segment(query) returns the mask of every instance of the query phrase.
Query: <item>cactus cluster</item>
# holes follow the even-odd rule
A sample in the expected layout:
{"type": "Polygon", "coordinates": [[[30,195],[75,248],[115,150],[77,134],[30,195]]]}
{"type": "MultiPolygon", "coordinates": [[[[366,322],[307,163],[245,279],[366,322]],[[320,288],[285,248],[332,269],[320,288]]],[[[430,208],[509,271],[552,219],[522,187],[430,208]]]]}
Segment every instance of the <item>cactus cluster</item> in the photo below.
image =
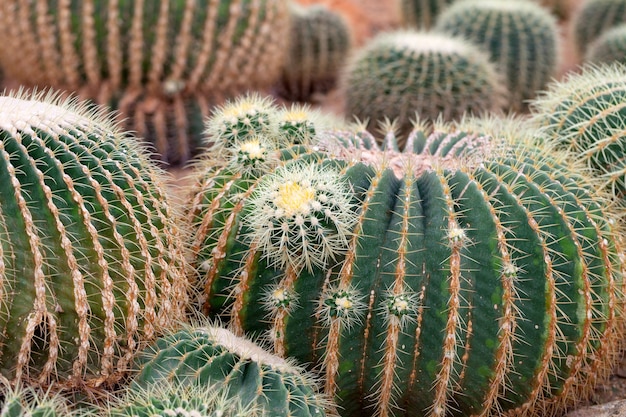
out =
{"type": "Polygon", "coordinates": [[[395,0],[399,2],[402,22],[405,27],[417,28],[418,29],[427,30],[434,26],[438,16],[444,9],[455,2],[455,0],[395,0]]]}
{"type": "Polygon", "coordinates": [[[345,18],[340,14],[322,5],[314,5],[307,7],[292,4],[290,8],[291,12],[291,21],[290,44],[277,86],[278,93],[284,98],[294,101],[311,101],[316,94],[324,94],[332,89],[346,61],[352,45],[351,30],[345,18]]]}
{"type": "Polygon", "coordinates": [[[590,44],[606,30],[623,23],[626,23],[626,1],[622,0],[586,0],[581,6],[574,17],[573,28],[574,42],[580,56],[584,57],[590,44]]]}
{"type": "Polygon", "coordinates": [[[417,115],[420,119],[434,121],[441,117],[446,121],[458,120],[466,113],[478,113],[499,112],[506,106],[508,97],[505,84],[486,54],[467,41],[442,34],[400,31],[380,35],[356,53],[349,63],[342,82],[346,105],[346,115],[370,121],[372,127],[388,118],[397,120],[397,127],[402,135],[408,134],[412,127],[412,121],[417,115]]]}
{"type": "Polygon", "coordinates": [[[69,386],[97,386],[115,382],[123,375],[142,341],[154,338],[163,327],[185,316],[187,283],[182,235],[165,188],[163,175],[148,159],[143,148],[104,117],[72,101],[62,101],[51,95],[16,95],[0,97],[0,182],[4,185],[0,190],[0,374],[12,383],[25,382],[45,385],[52,383],[69,386]]]}
{"type": "Polygon", "coordinates": [[[480,46],[483,50],[488,52],[491,59],[496,65],[499,72],[505,74],[506,84],[510,94],[510,108],[514,111],[520,111],[524,109],[527,101],[535,96],[536,92],[543,89],[555,74],[559,52],[557,21],[550,12],[537,4],[526,0],[466,0],[453,4],[439,16],[435,29],[448,34],[464,38],[480,46]]]}
{"type": "Polygon", "coordinates": [[[126,127],[154,145],[161,158],[170,163],[182,163],[189,159],[202,133],[200,118],[209,114],[210,106],[231,95],[251,89],[269,88],[275,81],[280,69],[289,29],[287,4],[285,0],[230,0],[226,1],[164,0],[145,2],[105,0],[23,2],[19,0],[6,0],[0,6],[0,24],[7,29],[0,33],[3,47],[2,64],[8,76],[25,85],[67,90],[120,110],[121,119],[127,122],[126,127]]]}
{"type": "Polygon", "coordinates": [[[484,123],[473,129],[469,122],[447,131],[413,135],[423,152],[399,154],[362,149],[339,154],[294,148],[273,171],[256,176],[225,168],[212,172],[211,180],[198,187],[191,213],[204,231],[200,243],[202,300],[206,312],[229,321],[235,332],[269,336],[276,354],[311,364],[324,375],[325,392],[336,399],[343,415],[473,415],[503,412],[540,415],[577,401],[607,370],[608,364],[615,360],[621,334],[623,270],[614,223],[602,209],[602,202],[585,170],[547,146],[531,140],[533,135],[520,127],[495,129],[484,123]],[[318,201],[327,200],[329,186],[350,196],[350,204],[336,203],[317,214],[318,201]],[[326,244],[324,232],[336,233],[339,222],[349,227],[341,244],[326,244]],[[312,249],[313,244],[324,262],[307,264],[302,260],[312,249]],[[318,226],[323,228],[318,240],[307,239],[318,226]],[[289,177],[289,186],[268,187],[289,177]],[[340,210],[349,221],[338,222],[340,210]],[[300,177],[294,174],[304,169],[310,174],[300,177]],[[262,244],[274,235],[276,244],[262,244]],[[467,147],[449,154],[455,145],[467,147]]]}

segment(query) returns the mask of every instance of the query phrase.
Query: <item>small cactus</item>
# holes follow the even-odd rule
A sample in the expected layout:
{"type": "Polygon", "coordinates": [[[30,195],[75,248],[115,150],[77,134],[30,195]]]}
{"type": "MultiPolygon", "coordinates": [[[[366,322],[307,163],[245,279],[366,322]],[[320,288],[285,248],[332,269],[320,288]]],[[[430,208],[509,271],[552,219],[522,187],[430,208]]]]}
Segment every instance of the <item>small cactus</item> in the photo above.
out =
{"type": "Polygon", "coordinates": [[[269,416],[314,417],[321,417],[332,414],[332,405],[318,390],[316,381],[312,375],[292,363],[265,351],[259,346],[244,338],[236,336],[227,329],[214,326],[190,326],[161,338],[137,357],[136,365],[139,370],[133,381],[131,389],[150,391],[151,387],[165,382],[174,385],[187,386],[211,387],[210,390],[226,392],[225,397],[230,398],[245,407],[257,407],[269,416]]]}
{"type": "Polygon", "coordinates": [[[212,106],[235,94],[250,90],[270,88],[277,79],[288,40],[289,18],[286,0],[199,0],[162,0],[142,1],[96,0],[23,2],[19,0],[0,1],[0,25],[9,28],[0,32],[3,48],[2,63],[7,75],[24,85],[54,88],[73,92],[119,111],[126,128],[134,131],[153,145],[160,158],[170,163],[184,163],[194,153],[202,135],[202,127],[197,121],[207,116],[212,106]]]}
{"type": "Polygon", "coordinates": [[[115,382],[127,371],[133,355],[145,340],[153,339],[165,325],[183,319],[187,296],[186,264],[181,232],[164,186],[164,175],[144,156],[144,149],[104,117],[74,101],[61,101],[51,94],[18,94],[0,97],[0,182],[6,185],[0,190],[0,374],[12,383],[58,384],[62,387],[94,387],[115,382]]]}
{"type": "Polygon", "coordinates": [[[89,414],[81,413],[71,410],[66,400],[60,396],[49,392],[42,392],[31,387],[25,387],[21,386],[15,387],[4,386],[0,391],[0,417],[77,417],[81,415],[85,417],[89,414]]]}
{"type": "Polygon", "coordinates": [[[505,74],[506,84],[510,94],[510,108],[514,111],[524,111],[526,101],[534,97],[537,91],[544,89],[556,72],[559,50],[557,22],[550,12],[539,5],[527,0],[466,0],[455,3],[439,16],[435,29],[456,36],[464,38],[480,46],[483,50],[488,52],[492,62],[496,64],[499,72],[505,74]]]}
{"type": "Polygon", "coordinates": [[[455,0],[394,0],[399,1],[401,13],[402,22],[404,26],[418,29],[427,30],[434,26],[438,16],[447,7],[455,2],[455,0]]]}
{"type": "Polygon", "coordinates": [[[585,58],[586,62],[598,64],[609,64],[613,62],[618,62],[626,64],[626,22],[609,29],[604,32],[589,45],[585,58]]]}
{"type": "Polygon", "coordinates": [[[292,3],[291,8],[291,27],[290,44],[277,86],[278,93],[284,98],[294,101],[313,101],[315,94],[325,94],[335,87],[336,81],[349,55],[352,43],[350,27],[342,15],[322,5],[313,5],[305,8],[292,3]]]}
{"type": "Polygon", "coordinates": [[[626,169],[624,162],[626,151],[626,111],[624,104],[626,97],[626,65],[619,63],[597,66],[590,65],[584,66],[581,74],[570,74],[565,80],[552,82],[547,90],[531,103],[534,122],[541,131],[541,137],[554,142],[571,153],[591,167],[618,199],[623,201],[626,191],[624,185],[626,177],[626,169]]]}
{"type": "Polygon", "coordinates": [[[584,57],[590,44],[605,31],[622,23],[626,23],[626,0],[585,0],[574,16],[573,27],[574,43],[580,56],[584,57]]]}
{"type": "Polygon", "coordinates": [[[343,82],[343,89],[346,100],[346,114],[374,124],[387,118],[396,119],[400,134],[406,136],[412,128],[412,119],[417,114],[422,121],[434,121],[441,117],[446,121],[458,120],[466,113],[484,113],[501,111],[507,103],[506,87],[488,57],[475,46],[464,40],[441,34],[433,34],[408,31],[401,31],[380,35],[359,51],[349,63],[343,82]]]}
{"type": "MultiPolygon", "coordinates": [[[[276,354],[294,358],[322,371],[326,393],[336,398],[343,416],[380,415],[484,415],[500,413],[542,415],[580,400],[617,359],[621,338],[623,267],[617,240],[617,225],[603,209],[604,201],[585,169],[544,144],[537,143],[521,124],[506,129],[477,124],[475,131],[469,121],[421,142],[422,154],[360,149],[336,154],[314,149],[296,153],[259,179],[224,169],[215,172],[193,200],[211,202],[192,209],[206,238],[197,246],[205,257],[200,269],[205,311],[229,321],[233,331],[257,335],[269,334],[276,354]],[[327,249],[334,255],[308,269],[293,266],[306,251],[308,233],[286,233],[282,245],[293,248],[290,262],[272,261],[281,248],[262,246],[256,236],[274,233],[277,225],[256,214],[255,198],[262,184],[273,183],[304,163],[335,171],[343,181],[332,183],[336,192],[347,192],[353,206],[344,206],[344,216],[357,216],[346,236],[349,244],[327,249]],[[446,143],[470,142],[480,136],[490,139],[488,144],[449,154],[446,143]]],[[[311,194],[292,193],[289,207],[304,207],[311,194]]],[[[288,200],[286,192],[271,195],[288,200]]]]}

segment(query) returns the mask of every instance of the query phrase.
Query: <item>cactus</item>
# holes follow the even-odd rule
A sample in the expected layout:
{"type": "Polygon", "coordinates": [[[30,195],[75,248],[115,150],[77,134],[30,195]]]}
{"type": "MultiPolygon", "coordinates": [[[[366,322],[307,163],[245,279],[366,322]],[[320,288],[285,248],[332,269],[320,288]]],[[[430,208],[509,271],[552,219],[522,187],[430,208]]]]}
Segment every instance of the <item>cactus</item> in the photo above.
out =
{"type": "Polygon", "coordinates": [[[626,23],[626,1],[622,0],[586,0],[582,5],[574,16],[573,27],[574,43],[581,57],[584,57],[589,45],[606,30],[622,23],[626,23]]]}
{"type": "Polygon", "coordinates": [[[183,319],[187,300],[186,265],[181,233],[164,187],[165,176],[144,156],[144,149],[99,113],[73,100],[63,101],[50,94],[28,95],[19,93],[0,97],[0,175],[4,186],[0,191],[0,374],[12,383],[25,382],[44,385],[55,383],[62,387],[96,387],[115,383],[125,373],[133,356],[143,341],[153,339],[163,327],[183,319]]]}
{"type": "Polygon", "coordinates": [[[322,5],[316,5],[305,7],[292,4],[291,9],[291,27],[290,44],[277,86],[277,90],[281,96],[292,101],[311,101],[315,94],[324,94],[334,88],[340,72],[346,62],[352,45],[350,28],[343,16],[322,5]]]}
{"type": "Polygon", "coordinates": [[[401,19],[404,26],[409,27],[427,30],[434,26],[438,16],[444,9],[455,2],[455,0],[400,0],[401,19]]]}
{"type": "Polygon", "coordinates": [[[136,364],[139,371],[133,380],[131,389],[150,389],[151,386],[166,382],[176,385],[197,385],[203,387],[210,387],[214,390],[226,390],[229,395],[246,407],[256,407],[271,416],[320,417],[333,414],[331,401],[318,392],[317,382],[313,375],[293,363],[271,354],[245,338],[238,337],[228,330],[215,326],[206,326],[189,326],[160,338],[137,358],[136,364]]]}
{"type": "Polygon", "coordinates": [[[585,57],[585,61],[590,63],[601,64],[605,63],[609,64],[615,61],[626,64],[626,23],[608,29],[604,32],[589,45],[585,57]]]}
{"type": "Polygon", "coordinates": [[[435,29],[473,42],[489,53],[492,62],[496,63],[499,72],[505,74],[506,84],[510,94],[510,109],[518,112],[524,110],[526,101],[534,97],[537,91],[544,89],[555,74],[559,52],[557,21],[544,7],[527,0],[465,0],[452,5],[439,16],[435,29]]]}
{"type": "Polygon", "coordinates": [[[238,398],[233,398],[226,390],[213,387],[207,387],[162,383],[153,385],[143,390],[130,390],[120,399],[104,406],[99,415],[109,417],[153,417],[157,416],[168,417],[262,417],[266,415],[253,406],[244,406],[238,398]]]}
{"type": "Polygon", "coordinates": [[[277,355],[295,358],[320,370],[325,380],[325,392],[335,398],[344,416],[379,415],[497,415],[501,412],[537,415],[560,409],[582,398],[618,357],[622,326],[623,261],[617,246],[617,225],[602,208],[604,201],[585,169],[547,146],[531,142],[532,135],[519,125],[499,130],[485,123],[474,131],[469,123],[449,126],[451,136],[472,138],[482,131],[490,144],[450,155],[442,149],[458,139],[441,140],[437,131],[422,154],[367,151],[334,154],[313,150],[293,152],[275,170],[256,178],[228,168],[217,171],[197,191],[190,213],[196,225],[197,253],[205,312],[229,321],[234,332],[255,335],[268,334],[277,355]],[[352,204],[325,209],[324,221],[351,225],[342,244],[325,245],[323,239],[303,241],[315,232],[316,203],[331,191],[349,194],[352,204]],[[294,185],[279,190],[267,186],[304,167],[311,170],[307,180],[291,175],[294,185]],[[324,261],[304,267],[300,258],[311,251],[306,245],[315,245],[324,261]],[[338,178],[324,189],[313,185],[322,173],[338,178]],[[263,245],[263,239],[278,234],[282,247],[263,245]],[[338,223],[339,215],[356,220],[338,223]]]}
{"type": "Polygon", "coordinates": [[[207,116],[211,106],[234,94],[249,90],[268,88],[278,79],[290,24],[286,0],[163,0],[150,2],[121,0],[44,1],[36,3],[8,0],[0,4],[0,24],[9,29],[2,31],[3,65],[8,75],[25,85],[68,90],[120,110],[121,121],[129,118],[125,127],[138,132],[154,145],[161,158],[171,163],[182,163],[192,155],[202,135],[201,123],[197,131],[198,120],[207,116]],[[177,150],[171,153],[167,143],[177,141],[173,146],[177,150]],[[169,136],[174,130],[178,134],[169,136]]]}
{"type": "Polygon", "coordinates": [[[60,396],[47,392],[41,392],[31,387],[13,387],[6,386],[1,389],[0,410],[0,417],[69,417],[82,415],[86,417],[88,414],[84,413],[80,414],[70,409],[66,400],[60,396]]]}
{"type": "Polygon", "coordinates": [[[388,118],[396,119],[400,135],[407,135],[412,127],[412,119],[416,114],[424,121],[434,121],[441,116],[445,121],[458,120],[467,112],[484,113],[501,111],[507,103],[506,89],[495,68],[484,53],[468,42],[445,35],[402,31],[380,35],[359,51],[349,63],[343,82],[343,89],[346,100],[346,114],[374,123],[388,118]]]}
{"type": "Polygon", "coordinates": [[[570,151],[594,170],[619,201],[623,200],[625,191],[624,182],[626,175],[624,164],[626,148],[626,111],[623,104],[626,99],[626,66],[620,63],[600,66],[586,65],[580,74],[570,74],[562,81],[552,83],[544,93],[532,102],[533,119],[545,139],[556,142],[561,147],[570,151]]]}

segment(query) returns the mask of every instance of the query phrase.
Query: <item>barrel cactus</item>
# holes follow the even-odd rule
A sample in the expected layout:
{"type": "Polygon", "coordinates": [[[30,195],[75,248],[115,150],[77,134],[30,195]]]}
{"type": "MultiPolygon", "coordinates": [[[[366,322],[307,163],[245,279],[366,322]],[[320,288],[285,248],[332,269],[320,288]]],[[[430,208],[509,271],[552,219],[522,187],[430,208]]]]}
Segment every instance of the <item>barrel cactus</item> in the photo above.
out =
{"type": "Polygon", "coordinates": [[[375,128],[377,123],[387,118],[396,119],[400,135],[406,135],[411,130],[413,118],[417,115],[424,121],[433,121],[441,117],[446,121],[459,120],[466,112],[482,113],[502,111],[507,102],[506,86],[487,56],[475,46],[464,40],[446,35],[408,31],[399,31],[380,35],[356,53],[349,63],[343,79],[343,91],[346,101],[346,115],[370,121],[370,128],[375,128]]]}
{"type": "Polygon", "coordinates": [[[626,1],[622,0],[586,0],[578,10],[574,17],[573,27],[574,41],[577,49],[581,57],[584,57],[589,45],[606,30],[622,23],[626,23],[626,1]]]}
{"type": "Polygon", "coordinates": [[[79,415],[88,416],[86,413],[81,414],[70,409],[68,402],[60,396],[49,392],[42,392],[34,388],[21,386],[15,387],[4,386],[0,391],[0,417],[78,417],[79,415]]]}
{"type": "Polygon", "coordinates": [[[160,329],[184,318],[187,295],[186,265],[181,233],[165,187],[165,177],[144,154],[145,150],[102,115],[75,101],[62,101],[51,94],[39,95],[14,94],[0,97],[0,175],[4,186],[0,191],[0,375],[12,383],[56,384],[62,387],[96,387],[114,383],[128,370],[130,361],[143,342],[155,338],[160,329]]]}
{"type": "Polygon", "coordinates": [[[334,88],[340,72],[347,60],[352,44],[350,28],[345,18],[340,14],[322,5],[314,5],[307,7],[300,6],[294,3],[291,7],[291,25],[290,44],[277,86],[277,91],[282,97],[294,101],[313,101],[315,94],[324,94],[334,88]]]}
{"type": "Polygon", "coordinates": [[[203,133],[197,119],[208,115],[211,106],[229,96],[249,90],[269,88],[277,79],[288,38],[289,20],[286,0],[200,0],[121,1],[117,0],[44,1],[35,3],[18,0],[6,0],[0,6],[0,24],[8,29],[2,31],[3,64],[8,76],[26,85],[68,90],[120,110],[121,119],[128,121],[126,127],[155,145],[161,157],[171,163],[183,162],[189,158],[203,133]],[[169,153],[168,141],[174,141],[172,147],[181,149],[169,153]],[[178,134],[169,136],[175,128],[178,134]]]}
{"type": "Polygon", "coordinates": [[[626,190],[626,167],[624,163],[626,152],[626,110],[623,103],[626,98],[626,65],[619,63],[599,66],[586,65],[580,74],[571,74],[562,81],[552,83],[547,90],[532,103],[533,117],[534,122],[542,131],[542,137],[556,143],[561,147],[570,151],[579,159],[586,162],[612,191],[619,201],[623,200],[626,190]]]}
{"type": "Polygon", "coordinates": [[[399,0],[402,22],[405,26],[427,30],[434,26],[438,15],[456,0],[399,0]]]}
{"type": "Polygon", "coordinates": [[[484,122],[475,131],[467,121],[424,142],[422,154],[358,149],[350,153],[345,146],[285,150],[277,168],[262,175],[250,175],[228,166],[214,172],[197,190],[190,213],[194,219],[203,311],[229,321],[234,332],[269,336],[275,353],[311,364],[324,376],[325,392],[335,398],[344,416],[379,415],[495,415],[501,412],[541,416],[581,399],[617,358],[622,332],[622,260],[617,243],[617,225],[603,209],[604,201],[584,168],[570,162],[545,144],[539,146],[521,126],[497,129],[484,122]],[[451,155],[443,152],[446,143],[485,143],[451,155]]]}
{"type": "Polygon", "coordinates": [[[626,64],[626,23],[615,26],[605,31],[589,45],[585,57],[585,61],[597,64],[609,64],[616,61],[626,64]]]}
{"type": "Polygon", "coordinates": [[[535,96],[536,92],[545,88],[556,72],[559,53],[559,37],[556,19],[548,10],[533,2],[526,0],[466,0],[453,4],[441,14],[434,29],[455,36],[462,37],[473,42],[489,53],[490,58],[496,65],[499,72],[505,74],[506,82],[510,95],[510,109],[518,112],[524,110],[527,101],[535,96]]]}
{"type": "Polygon", "coordinates": [[[150,387],[165,383],[182,386],[186,385],[206,387],[227,392],[227,396],[231,397],[245,407],[254,407],[264,411],[263,415],[301,417],[322,417],[326,415],[335,415],[330,401],[320,393],[315,377],[294,363],[267,352],[258,345],[244,338],[235,336],[230,330],[213,325],[189,326],[160,338],[137,357],[136,364],[138,371],[132,382],[131,390],[150,390],[150,387]]]}

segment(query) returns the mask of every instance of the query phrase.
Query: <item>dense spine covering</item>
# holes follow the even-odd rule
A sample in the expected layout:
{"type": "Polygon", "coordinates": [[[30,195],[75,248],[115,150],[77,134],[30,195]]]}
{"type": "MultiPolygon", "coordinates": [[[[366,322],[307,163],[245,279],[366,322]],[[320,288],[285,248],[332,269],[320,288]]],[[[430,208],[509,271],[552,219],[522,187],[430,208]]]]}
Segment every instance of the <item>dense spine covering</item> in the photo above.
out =
{"type": "MultiPolygon", "coordinates": [[[[514,134],[497,133],[486,148],[477,147],[449,158],[427,155],[442,152],[448,142],[461,144],[462,131],[435,132],[436,138],[418,141],[423,154],[383,152],[358,149],[339,158],[314,151],[300,153],[262,177],[252,177],[224,169],[213,173],[195,197],[191,212],[205,237],[197,247],[202,263],[204,305],[209,313],[230,320],[233,331],[269,335],[276,353],[311,364],[324,375],[326,393],[335,397],[344,416],[455,415],[497,415],[501,412],[542,416],[580,400],[617,359],[622,331],[623,264],[616,242],[616,224],[609,218],[583,169],[563,165],[567,159],[545,147],[517,143],[531,135],[516,127],[514,134]],[[291,196],[281,190],[266,195],[259,185],[274,180],[280,171],[306,163],[333,169],[346,184],[356,209],[345,208],[356,216],[346,245],[332,252],[336,260],[307,268],[293,268],[289,262],[278,264],[252,238],[276,227],[255,220],[253,207],[260,194],[281,202],[291,196]],[[439,136],[454,136],[447,141],[439,136]]],[[[307,210],[311,202],[294,193],[291,207],[307,210]]],[[[295,221],[283,230],[297,230],[304,223],[295,221]]],[[[466,124],[466,139],[476,136],[466,124]]]]}
{"type": "Polygon", "coordinates": [[[541,136],[547,140],[553,141],[590,166],[617,198],[618,202],[623,200],[626,192],[626,167],[624,163],[626,152],[626,109],[624,105],[626,98],[626,66],[620,63],[600,66],[587,65],[580,74],[570,74],[565,80],[553,82],[545,92],[531,103],[534,122],[542,131],[541,136]]]}
{"type": "Polygon", "coordinates": [[[350,26],[342,15],[322,5],[314,5],[307,7],[292,4],[290,8],[291,12],[291,23],[290,44],[277,86],[278,93],[287,99],[294,101],[311,101],[315,94],[323,94],[335,87],[336,81],[345,63],[350,52],[352,43],[350,26]]]}
{"type": "Polygon", "coordinates": [[[417,28],[427,30],[434,26],[438,16],[443,10],[456,0],[399,0],[400,6],[402,23],[407,27],[417,28]]]}
{"type": "MultiPolygon", "coordinates": [[[[23,387],[25,386],[13,387],[5,386],[0,391],[0,417],[77,417],[81,414],[70,409],[66,400],[60,396],[47,392],[42,392],[31,387],[23,387]]],[[[87,417],[86,413],[82,414],[87,417]]]]}
{"type": "Polygon", "coordinates": [[[618,62],[626,64],[626,23],[608,29],[592,42],[587,49],[584,61],[597,64],[609,64],[613,62],[618,62]]]}
{"type": "Polygon", "coordinates": [[[187,301],[186,265],[181,231],[175,221],[176,215],[166,192],[163,175],[144,154],[144,149],[100,115],[72,101],[60,101],[51,95],[23,96],[0,97],[0,210],[0,373],[13,384],[21,381],[42,384],[57,383],[62,386],[96,386],[115,382],[127,371],[132,357],[143,341],[154,339],[162,328],[183,319],[187,301]]]}
{"type": "Polygon", "coordinates": [[[380,35],[355,54],[349,63],[343,78],[342,90],[346,100],[346,115],[369,121],[374,126],[387,118],[396,119],[400,134],[407,135],[412,127],[412,120],[417,115],[423,121],[434,121],[441,117],[446,121],[459,120],[466,112],[477,114],[502,111],[507,102],[507,91],[503,81],[485,53],[469,42],[443,34],[423,33],[411,31],[399,31],[380,35]]]}
{"type": "Polygon", "coordinates": [[[38,1],[6,0],[0,4],[0,24],[7,29],[2,31],[3,57],[7,75],[26,85],[68,90],[120,110],[122,119],[128,117],[127,128],[137,132],[155,145],[162,158],[171,163],[185,162],[190,156],[203,129],[194,129],[199,118],[207,116],[211,106],[230,96],[248,90],[268,88],[275,82],[280,70],[288,39],[289,19],[286,0],[173,0],[135,1],[122,0],[38,1]],[[168,152],[168,140],[175,141],[174,148],[181,148],[172,154],[168,152]],[[173,126],[178,133],[169,137],[173,126]]]}
{"type": "Polygon", "coordinates": [[[148,390],[153,386],[165,382],[175,385],[195,385],[228,392],[227,396],[241,403],[245,407],[256,407],[268,415],[279,417],[322,417],[333,414],[331,402],[319,390],[316,379],[307,371],[289,361],[267,352],[257,345],[244,338],[236,336],[227,329],[214,326],[191,326],[160,338],[138,357],[136,363],[139,370],[133,381],[131,390],[143,389],[148,390]]]}
{"type": "Polygon", "coordinates": [[[605,31],[612,27],[626,22],[626,0],[586,0],[581,6],[574,17],[573,28],[573,32],[575,45],[581,57],[584,57],[588,47],[593,41],[605,31]]]}
{"type": "Polygon", "coordinates": [[[556,19],[543,7],[527,0],[466,0],[453,4],[441,14],[435,27],[436,30],[466,39],[480,46],[483,50],[488,52],[492,62],[496,63],[499,72],[505,74],[506,84],[510,94],[510,108],[514,111],[524,110],[527,101],[535,96],[536,92],[543,89],[555,74],[559,54],[558,31],[556,19]]]}

